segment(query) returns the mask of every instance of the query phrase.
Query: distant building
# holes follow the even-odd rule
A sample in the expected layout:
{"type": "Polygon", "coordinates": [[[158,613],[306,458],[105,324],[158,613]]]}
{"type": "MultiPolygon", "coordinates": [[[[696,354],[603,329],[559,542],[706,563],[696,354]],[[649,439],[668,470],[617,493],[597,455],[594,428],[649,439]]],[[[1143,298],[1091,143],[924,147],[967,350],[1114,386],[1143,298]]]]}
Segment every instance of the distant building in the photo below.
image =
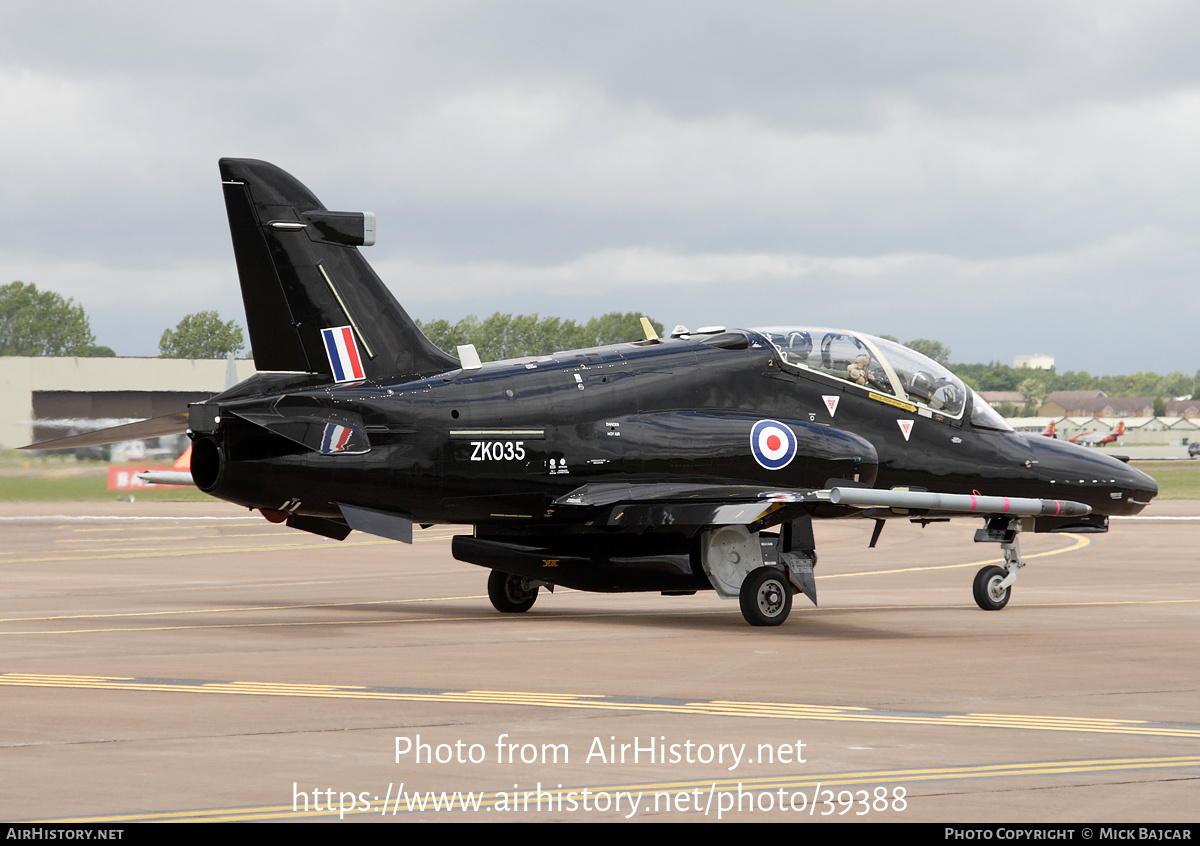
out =
{"type": "Polygon", "coordinates": [[[1055,367],[1055,361],[1053,356],[1041,355],[1036,354],[1034,355],[1016,356],[1014,360],[1014,369],[1031,369],[1050,370],[1055,367]]]}
{"type": "Polygon", "coordinates": [[[1024,394],[1014,391],[982,391],[978,394],[993,408],[999,408],[1006,405],[1013,406],[1018,412],[1026,412],[1029,401],[1024,394]]]}
{"type": "Polygon", "coordinates": [[[1056,437],[1057,435],[1057,428],[1060,421],[1054,418],[1028,417],[1011,417],[1005,419],[1016,431],[1037,434],[1044,434],[1049,428],[1052,423],[1056,426],[1056,437]]]}
{"type": "Polygon", "coordinates": [[[1179,417],[1190,420],[1200,419],[1200,400],[1192,400],[1167,400],[1165,403],[1165,417],[1179,417]]]}
{"type": "Polygon", "coordinates": [[[1039,410],[1039,415],[1046,417],[1084,417],[1093,416],[1099,418],[1153,417],[1154,397],[1109,397],[1101,390],[1088,390],[1086,391],[1058,391],[1051,393],[1039,410]]]}
{"type": "MultiPolygon", "coordinates": [[[[0,448],[13,448],[36,441],[126,422],[132,419],[149,418],[183,411],[188,403],[205,399],[225,389],[227,361],[153,358],[94,357],[34,357],[0,356],[0,388],[6,400],[0,407],[0,448]]],[[[237,377],[243,380],[255,372],[253,360],[237,360],[237,377]]]]}
{"type": "MultiPolygon", "coordinates": [[[[1200,439],[1200,419],[1191,420],[1182,418],[1148,417],[1127,417],[1122,419],[1127,429],[1115,446],[1179,444],[1200,439]]],[[[1095,417],[1056,418],[1042,417],[1010,418],[1007,422],[1020,432],[1044,434],[1051,423],[1055,426],[1055,438],[1065,440],[1090,432],[1106,435],[1118,429],[1116,422],[1095,417]]]]}

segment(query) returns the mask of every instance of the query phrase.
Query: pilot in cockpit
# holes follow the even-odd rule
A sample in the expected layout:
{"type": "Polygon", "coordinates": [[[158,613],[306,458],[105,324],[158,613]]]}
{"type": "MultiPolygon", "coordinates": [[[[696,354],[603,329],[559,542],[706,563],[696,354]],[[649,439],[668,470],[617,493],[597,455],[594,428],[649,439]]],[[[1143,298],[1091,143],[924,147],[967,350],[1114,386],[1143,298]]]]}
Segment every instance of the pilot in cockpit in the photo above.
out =
{"type": "Polygon", "coordinates": [[[859,385],[866,387],[873,387],[880,390],[891,392],[890,382],[880,370],[872,371],[870,367],[871,359],[869,355],[864,353],[857,356],[847,367],[849,379],[859,385]]]}
{"type": "Polygon", "coordinates": [[[848,373],[850,380],[865,387],[871,379],[869,368],[870,359],[868,355],[864,354],[859,354],[848,366],[848,373]]]}

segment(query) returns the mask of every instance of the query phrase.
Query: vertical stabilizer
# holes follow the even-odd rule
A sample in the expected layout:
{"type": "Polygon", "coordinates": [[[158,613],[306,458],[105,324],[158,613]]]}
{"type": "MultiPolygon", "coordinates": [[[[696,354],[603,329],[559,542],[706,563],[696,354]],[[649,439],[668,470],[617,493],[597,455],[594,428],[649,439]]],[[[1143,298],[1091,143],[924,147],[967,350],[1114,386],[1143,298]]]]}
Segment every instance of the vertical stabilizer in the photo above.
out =
{"type": "Polygon", "coordinates": [[[328,211],[303,184],[270,163],[245,159],[220,159],[220,171],[253,354],[257,369],[322,373],[337,381],[348,381],[348,374],[367,379],[431,375],[459,367],[457,360],[438,349],[422,333],[361,255],[357,247],[374,244],[374,216],[369,213],[328,211]],[[328,341],[335,334],[325,330],[337,330],[338,346],[328,341]],[[352,359],[356,367],[344,366],[352,359]]]}

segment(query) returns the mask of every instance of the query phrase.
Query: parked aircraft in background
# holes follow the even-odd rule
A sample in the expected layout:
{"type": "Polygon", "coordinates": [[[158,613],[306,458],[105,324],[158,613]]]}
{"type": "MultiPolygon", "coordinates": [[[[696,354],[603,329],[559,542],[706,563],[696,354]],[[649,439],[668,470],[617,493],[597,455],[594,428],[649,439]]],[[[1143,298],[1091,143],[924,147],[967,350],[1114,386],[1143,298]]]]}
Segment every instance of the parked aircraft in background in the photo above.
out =
{"type": "Polygon", "coordinates": [[[1107,444],[1116,442],[1125,435],[1125,424],[1123,420],[1118,422],[1117,429],[1105,435],[1095,431],[1082,434],[1070,440],[1071,442],[1083,446],[1102,446],[1107,444]]]}

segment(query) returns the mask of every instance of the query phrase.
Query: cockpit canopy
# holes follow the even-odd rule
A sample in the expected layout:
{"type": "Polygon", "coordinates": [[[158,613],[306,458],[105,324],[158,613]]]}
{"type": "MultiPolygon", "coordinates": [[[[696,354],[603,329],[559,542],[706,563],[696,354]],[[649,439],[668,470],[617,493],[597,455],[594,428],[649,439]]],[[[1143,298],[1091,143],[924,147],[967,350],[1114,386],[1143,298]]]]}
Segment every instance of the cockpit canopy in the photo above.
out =
{"type": "MultiPolygon", "coordinates": [[[[811,373],[859,386],[866,390],[929,409],[947,418],[961,420],[968,403],[968,388],[948,369],[929,358],[897,343],[862,333],[843,330],[811,327],[774,327],[752,330],[765,336],[778,351],[785,368],[811,373]]],[[[971,422],[975,425],[996,429],[1011,429],[977,394],[972,401],[971,422]]]]}

